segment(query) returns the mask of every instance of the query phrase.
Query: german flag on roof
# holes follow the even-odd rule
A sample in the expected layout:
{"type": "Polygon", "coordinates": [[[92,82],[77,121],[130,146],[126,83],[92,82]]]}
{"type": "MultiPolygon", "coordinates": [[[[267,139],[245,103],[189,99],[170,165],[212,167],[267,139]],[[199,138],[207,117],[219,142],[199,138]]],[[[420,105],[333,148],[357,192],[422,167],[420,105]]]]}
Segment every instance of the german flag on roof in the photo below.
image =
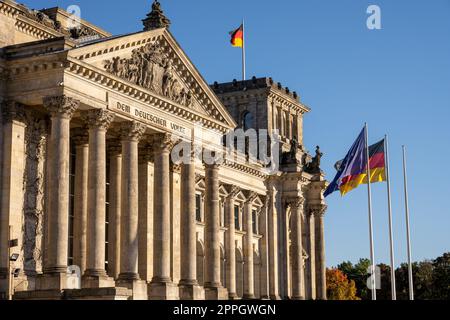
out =
{"type": "Polygon", "coordinates": [[[244,28],[242,23],[241,25],[237,30],[233,31],[230,32],[231,38],[231,43],[233,47],[243,47],[244,37],[244,28]]]}

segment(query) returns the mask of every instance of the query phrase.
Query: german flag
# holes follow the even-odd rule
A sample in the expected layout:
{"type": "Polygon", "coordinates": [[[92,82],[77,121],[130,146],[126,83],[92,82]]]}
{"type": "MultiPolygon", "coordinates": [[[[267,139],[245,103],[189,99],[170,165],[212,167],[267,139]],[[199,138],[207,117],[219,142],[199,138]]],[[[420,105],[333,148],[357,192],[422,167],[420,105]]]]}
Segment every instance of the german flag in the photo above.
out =
{"type": "Polygon", "coordinates": [[[230,32],[231,38],[231,43],[233,47],[241,47],[242,49],[244,42],[244,28],[242,23],[241,25],[237,30],[233,31],[230,32]]]}
{"type": "MultiPolygon", "coordinates": [[[[362,184],[368,184],[367,169],[367,160],[365,136],[366,132],[364,128],[344,159],[338,162],[336,165],[338,171],[335,178],[330,184],[324,194],[325,198],[326,197],[336,191],[340,191],[342,196],[348,193],[362,184]]],[[[369,147],[370,182],[373,183],[386,181],[385,160],[385,139],[369,147]]]]}
{"type": "MultiPolygon", "coordinates": [[[[385,151],[384,149],[385,141],[384,139],[369,147],[369,157],[370,177],[371,175],[370,182],[373,183],[382,182],[386,181],[385,162],[385,151]]],[[[340,190],[342,195],[344,195],[352,190],[356,188],[361,184],[368,184],[366,165],[364,168],[364,172],[360,173],[352,174],[343,178],[341,181],[340,190]]]]}

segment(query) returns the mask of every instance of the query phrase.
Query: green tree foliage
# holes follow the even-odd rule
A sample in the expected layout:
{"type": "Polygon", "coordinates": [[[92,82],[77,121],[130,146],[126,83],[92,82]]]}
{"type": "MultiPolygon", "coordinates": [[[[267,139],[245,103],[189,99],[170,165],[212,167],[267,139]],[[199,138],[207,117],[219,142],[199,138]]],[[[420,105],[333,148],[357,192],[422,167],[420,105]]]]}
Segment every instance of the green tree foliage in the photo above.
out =
{"type": "MultiPolygon", "coordinates": [[[[450,253],[446,253],[434,260],[427,260],[420,262],[416,262],[412,264],[415,300],[450,300],[450,253]]],[[[371,299],[370,291],[367,287],[367,269],[370,265],[370,260],[366,259],[360,259],[358,263],[354,265],[350,262],[342,262],[337,268],[347,276],[349,280],[354,280],[357,291],[357,296],[364,300],[371,299]]],[[[403,264],[395,270],[396,277],[396,291],[398,300],[409,300],[409,294],[408,269],[408,264],[403,264]]],[[[381,279],[381,289],[377,290],[377,299],[382,300],[391,300],[391,281],[390,266],[383,264],[379,264],[381,279]]]]}
{"type": "Polygon", "coordinates": [[[347,275],[348,279],[354,281],[357,289],[357,296],[364,300],[370,299],[370,291],[367,287],[367,281],[368,277],[367,270],[371,264],[369,259],[361,259],[354,265],[348,261],[340,264],[337,268],[347,275]]]}

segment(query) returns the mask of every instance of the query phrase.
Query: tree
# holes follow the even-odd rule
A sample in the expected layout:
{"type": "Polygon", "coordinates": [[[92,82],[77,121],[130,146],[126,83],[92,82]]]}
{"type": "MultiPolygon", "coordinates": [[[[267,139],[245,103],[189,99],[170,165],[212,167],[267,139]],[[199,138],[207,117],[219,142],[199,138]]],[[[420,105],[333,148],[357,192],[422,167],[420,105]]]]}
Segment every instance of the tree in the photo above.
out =
{"type": "Polygon", "coordinates": [[[341,270],[334,268],[336,269],[327,269],[326,273],[327,283],[327,296],[329,300],[361,300],[356,295],[357,290],[355,284],[354,280],[349,280],[345,274],[341,270]]]}
{"type": "Polygon", "coordinates": [[[354,265],[349,261],[341,263],[337,268],[343,272],[347,276],[349,280],[354,280],[357,290],[356,295],[363,300],[367,300],[371,299],[371,295],[370,291],[367,286],[368,273],[366,272],[371,264],[369,259],[361,258],[358,263],[354,265]]]}
{"type": "Polygon", "coordinates": [[[450,253],[445,253],[440,257],[436,258],[433,263],[433,299],[440,300],[450,300],[450,253]]]}

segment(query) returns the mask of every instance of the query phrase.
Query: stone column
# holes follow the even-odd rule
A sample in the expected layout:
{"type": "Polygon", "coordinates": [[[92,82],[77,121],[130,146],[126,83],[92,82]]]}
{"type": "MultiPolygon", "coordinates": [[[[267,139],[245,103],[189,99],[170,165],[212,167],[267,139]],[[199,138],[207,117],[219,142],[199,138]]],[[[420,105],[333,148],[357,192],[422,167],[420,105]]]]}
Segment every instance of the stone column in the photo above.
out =
{"type": "Polygon", "coordinates": [[[234,300],[238,298],[236,284],[236,257],[235,228],[234,211],[235,205],[235,201],[234,199],[240,191],[239,187],[232,186],[229,194],[226,200],[226,205],[225,209],[227,214],[227,219],[226,223],[228,230],[226,234],[226,240],[227,262],[227,270],[228,296],[230,300],[234,300]]]}
{"type": "Polygon", "coordinates": [[[37,284],[37,289],[43,290],[48,289],[64,289],[67,284],[66,278],[67,272],[68,248],[69,182],[70,138],[70,121],[75,111],[79,105],[79,101],[66,96],[44,97],[44,106],[51,115],[51,133],[50,137],[48,159],[50,171],[48,184],[49,202],[47,207],[48,223],[48,238],[46,241],[48,245],[44,269],[44,277],[40,279],[37,284]]]}
{"type": "Polygon", "coordinates": [[[207,300],[218,300],[227,299],[228,295],[222,286],[220,276],[220,241],[219,237],[220,227],[220,214],[219,191],[219,167],[216,163],[211,165],[205,165],[206,202],[205,223],[205,254],[206,258],[205,279],[205,296],[207,300]]]}
{"type": "Polygon", "coordinates": [[[279,236],[278,229],[279,231],[278,220],[278,210],[280,202],[280,197],[276,185],[275,181],[272,179],[268,181],[268,195],[269,199],[268,216],[268,244],[269,266],[269,287],[270,299],[275,300],[280,300],[279,285],[279,262],[278,258],[279,246],[279,236]]]}
{"type": "Polygon", "coordinates": [[[307,247],[307,251],[309,258],[307,262],[305,282],[306,286],[306,298],[312,300],[316,300],[316,284],[315,249],[315,219],[314,215],[311,210],[308,210],[305,216],[306,217],[307,237],[306,235],[307,241],[306,245],[307,247]]]}
{"type": "MultiPolygon", "coordinates": [[[[0,145],[1,151],[0,156],[2,159],[0,201],[1,205],[0,212],[0,290],[6,297],[9,291],[10,283],[8,244],[10,239],[19,239],[19,246],[11,249],[11,253],[17,253],[22,255],[19,259],[23,261],[23,250],[21,253],[21,248],[23,244],[22,235],[24,195],[23,187],[23,183],[25,167],[25,134],[26,130],[25,109],[23,105],[13,101],[7,101],[2,103],[2,126],[3,144],[0,145]],[[8,239],[10,225],[12,228],[12,233],[8,239]]],[[[23,269],[22,263],[17,260],[15,267],[23,269]]]]}
{"type": "Polygon", "coordinates": [[[106,232],[105,228],[106,218],[106,132],[115,117],[112,112],[102,109],[94,109],[88,111],[84,114],[89,130],[88,198],[87,240],[87,256],[86,271],[83,277],[83,287],[91,288],[108,287],[114,286],[113,280],[108,277],[105,268],[105,249],[106,232]]]}
{"type": "Polygon", "coordinates": [[[170,154],[172,146],[171,136],[167,134],[157,134],[153,136],[154,160],[154,225],[153,223],[154,242],[153,277],[150,286],[150,298],[157,300],[170,300],[177,299],[179,295],[177,286],[173,283],[171,278],[170,225],[170,216],[171,212],[170,203],[170,154]]]}
{"type": "Polygon", "coordinates": [[[245,267],[244,282],[244,292],[243,299],[255,299],[254,290],[254,273],[253,232],[252,214],[253,206],[253,202],[257,195],[254,193],[250,193],[244,207],[244,215],[245,219],[244,221],[246,228],[246,232],[244,242],[245,242],[244,247],[245,251],[244,256],[245,267]]]}
{"type": "Polygon", "coordinates": [[[107,149],[110,166],[109,208],[108,253],[108,275],[116,280],[120,273],[120,250],[121,206],[121,185],[122,163],[122,148],[119,140],[111,140],[107,149]]]}
{"type": "Polygon", "coordinates": [[[315,222],[316,258],[316,277],[317,281],[316,294],[317,299],[322,300],[327,300],[326,291],[326,271],[325,250],[324,227],[324,215],[327,207],[325,205],[321,205],[319,209],[314,209],[315,222]]]}
{"type": "Polygon", "coordinates": [[[75,144],[76,153],[75,168],[74,197],[74,232],[73,251],[74,265],[79,266],[82,274],[84,274],[86,267],[87,243],[87,227],[88,205],[87,199],[88,197],[88,156],[89,152],[88,133],[87,128],[75,128],[72,133],[72,137],[75,144]]]}
{"type": "Polygon", "coordinates": [[[121,191],[122,195],[121,206],[121,228],[120,235],[121,245],[120,272],[117,285],[127,287],[133,290],[133,299],[146,299],[147,294],[146,289],[145,282],[139,281],[140,279],[138,272],[138,144],[147,127],[138,122],[123,122],[121,129],[122,151],[122,180],[121,191]]]}
{"type": "Polygon", "coordinates": [[[145,142],[140,146],[139,153],[139,226],[138,230],[139,238],[139,255],[138,259],[139,265],[139,274],[142,279],[149,282],[153,276],[153,216],[154,180],[153,151],[149,145],[145,142]]]}
{"type": "Polygon", "coordinates": [[[190,162],[181,164],[181,244],[181,279],[179,284],[180,286],[180,298],[184,300],[196,300],[202,298],[202,291],[198,285],[197,277],[196,252],[196,211],[195,178],[195,162],[191,154],[190,162]]]}
{"type": "Polygon", "coordinates": [[[297,198],[296,199],[290,200],[289,204],[291,209],[292,221],[292,249],[293,253],[292,274],[292,299],[297,300],[305,300],[304,292],[305,294],[304,285],[304,270],[303,255],[302,232],[302,215],[304,198],[297,198]]]}
{"type": "Polygon", "coordinates": [[[270,271],[268,250],[269,246],[268,231],[268,220],[269,206],[270,200],[269,202],[269,197],[266,197],[264,206],[261,211],[260,220],[260,229],[262,233],[263,237],[261,240],[261,258],[262,264],[261,277],[260,282],[261,280],[261,299],[265,300],[270,299],[269,284],[269,269],[270,271]]]}

